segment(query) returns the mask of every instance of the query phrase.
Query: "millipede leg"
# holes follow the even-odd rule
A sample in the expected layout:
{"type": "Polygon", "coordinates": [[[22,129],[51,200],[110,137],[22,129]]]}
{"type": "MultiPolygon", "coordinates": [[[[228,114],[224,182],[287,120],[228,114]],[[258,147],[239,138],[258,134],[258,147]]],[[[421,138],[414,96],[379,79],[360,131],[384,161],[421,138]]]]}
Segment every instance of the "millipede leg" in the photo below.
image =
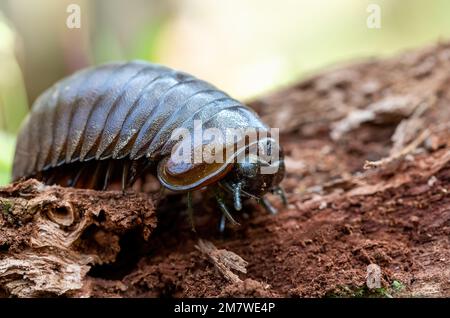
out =
{"type": "Polygon", "coordinates": [[[225,216],[228,221],[234,225],[240,225],[232,216],[230,212],[228,210],[222,198],[218,195],[216,195],[216,199],[220,209],[221,209],[223,215],[225,216]]]}
{"type": "Polygon", "coordinates": [[[71,187],[75,187],[79,180],[84,170],[84,165],[82,168],[81,166],[73,179],[69,180],[68,186],[71,187]]]}
{"type": "Polygon", "coordinates": [[[241,183],[237,183],[237,184],[233,186],[233,194],[234,206],[235,210],[239,211],[242,209],[241,196],[241,183]]]}
{"type": "Polygon", "coordinates": [[[128,183],[128,177],[130,165],[130,163],[129,161],[125,161],[123,165],[122,176],[122,190],[123,192],[126,188],[128,183]]]}
{"type": "Polygon", "coordinates": [[[109,182],[111,175],[113,167],[113,165],[114,165],[112,160],[110,160],[108,164],[104,179],[104,181],[102,189],[104,191],[106,190],[109,184],[109,182]]]}
{"type": "Polygon", "coordinates": [[[277,211],[266,198],[265,199],[264,197],[260,199],[259,202],[264,208],[265,210],[271,214],[277,214],[277,211]]]}
{"type": "Polygon", "coordinates": [[[226,218],[224,214],[222,214],[220,220],[219,225],[219,229],[220,233],[224,233],[226,225],[226,218]]]}
{"type": "Polygon", "coordinates": [[[104,163],[100,162],[96,164],[95,167],[93,174],[89,183],[88,189],[89,188],[94,189],[98,189],[98,185],[100,177],[101,171],[103,164],[104,163]]]}
{"type": "Polygon", "coordinates": [[[281,186],[278,186],[275,190],[274,192],[279,195],[279,196],[281,199],[284,206],[287,207],[288,205],[288,203],[285,191],[284,190],[281,186]]]}
{"type": "Polygon", "coordinates": [[[138,176],[138,171],[140,167],[138,161],[132,161],[129,167],[129,171],[126,182],[126,188],[131,187],[136,180],[137,174],[138,176]]]}
{"type": "Polygon", "coordinates": [[[74,171],[69,177],[66,181],[65,186],[68,187],[72,187],[71,184],[72,184],[74,179],[78,173],[77,171],[74,171]]]}

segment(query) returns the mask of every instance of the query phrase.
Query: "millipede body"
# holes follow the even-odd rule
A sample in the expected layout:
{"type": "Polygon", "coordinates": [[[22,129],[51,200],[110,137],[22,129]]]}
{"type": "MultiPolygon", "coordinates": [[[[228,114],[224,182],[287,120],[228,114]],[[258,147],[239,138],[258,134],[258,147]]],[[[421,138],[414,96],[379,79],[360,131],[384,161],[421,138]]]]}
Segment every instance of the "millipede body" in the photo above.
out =
{"type": "MultiPolygon", "coordinates": [[[[262,200],[267,191],[279,191],[279,184],[285,174],[282,153],[277,163],[280,168],[277,173],[264,175],[256,170],[263,164],[257,159],[238,163],[229,161],[219,164],[204,163],[179,166],[170,158],[176,143],[171,137],[173,129],[182,128],[192,132],[196,120],[200,121],[204,128],[215,128],[221,131],[231,128],[253,128],[263,131],[269,130],[254,111],[210,84],[185,73],[162,66],[140,61],[107,64],[82,70],[56,83],[36,100],[19,133],[13,167],[13,179],[35,178],[49,184],[83,188],[106,189],[111,182],[121,180],[123,188],[131,185],[139,177],[146,173],[155,174],[163,186],[173,191],[188,192],[207,187],[213,188],[222,210],[226,209],[224,197],[230,194],[233,199],[235,208],[239,210],[241,197],[252,197],[262,200]]],[[[280,146],[270,137],[263,141],[274,149],[280,146]]]]}

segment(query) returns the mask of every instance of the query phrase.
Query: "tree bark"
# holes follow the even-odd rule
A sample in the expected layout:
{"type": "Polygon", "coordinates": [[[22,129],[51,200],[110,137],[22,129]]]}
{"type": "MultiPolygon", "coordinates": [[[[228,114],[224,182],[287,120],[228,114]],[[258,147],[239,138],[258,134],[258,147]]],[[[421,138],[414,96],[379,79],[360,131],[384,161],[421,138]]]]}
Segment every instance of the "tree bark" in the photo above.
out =
{"type": "Polygon", "coordinates": [[[255,296],[274,297],[377,296],[381,297],[450,296],[450,44],[440,44],[391,58],[357,63],[329,70],[250,103],[270,126],[281,128],[281,140],[286,157],[287,174],[283,184],[288,196],[288,206],[284,208],[277,197],[269,197],[280,212],[274,216],[268,215],[253,202],[247,202],[237,218],[241,226],[227,228],[223,235],[218,230],[219,211],[215,204],[198,193],[194,196],[196,233],[191,232],[183,197],[179,195],[156,196],[138,192],[101,192],[46,186],[32,179],[0,188],[0,296],[23,296],[176,297],[251,297],[255,296]]]}

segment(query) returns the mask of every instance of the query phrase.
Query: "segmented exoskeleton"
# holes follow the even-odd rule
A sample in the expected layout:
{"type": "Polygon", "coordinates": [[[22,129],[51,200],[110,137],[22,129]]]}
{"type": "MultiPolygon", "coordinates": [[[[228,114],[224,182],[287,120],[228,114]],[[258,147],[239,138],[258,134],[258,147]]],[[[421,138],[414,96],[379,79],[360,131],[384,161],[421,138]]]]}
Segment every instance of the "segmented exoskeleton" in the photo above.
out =
{"type": "MultiPolygon", "coordinates": [[[[280,171],[272,175],[260,175],[255,169],[262,165],[259,161],[240,163],[229,162],[213,165],[206,163],[180,166],[169,159],[176,142],[171,137],[173,130],[182,127],[193,131],[195,120],[201,121],[204,128],[212,127],[220,129],[253,127],[263,131],[268,129],[254,111],[208,83],[185,73],[162,66],[140,61],[122,63],[111,63],[80,71],[58,82],[46,91],[37,99],[23,125],[18,138],[13,169],[13,180],[34,177],[46,183],[72,187],[106,189],[111,182],[121,179],[123,188],[129,187],[142,173],[152,173],[157,175],[162,185],[174,191],[190,192],[208,186],[220,186],[217,197],[220,206],[225,215],[232,219],[225,205],[222,193],[227,192],[233,195],[235,208],[239,210],[241,197],[255,197],[270,209],[267,202],[262,196],[269,191],[279,191],[279,184],[284,174],[283,156],[279,160],[280,171]]],[[[269,142],[278,147],[275,141],[269,138],[263,142],[269,142]]]]}

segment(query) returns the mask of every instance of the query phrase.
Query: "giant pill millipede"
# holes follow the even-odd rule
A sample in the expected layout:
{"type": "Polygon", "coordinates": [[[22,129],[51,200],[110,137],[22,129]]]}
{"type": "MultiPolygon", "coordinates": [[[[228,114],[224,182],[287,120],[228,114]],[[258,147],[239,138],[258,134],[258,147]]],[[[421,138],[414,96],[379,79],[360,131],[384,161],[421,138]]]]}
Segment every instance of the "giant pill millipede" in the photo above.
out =
{"type": "MultiPolygon", "coordinates": [[[[200,120],[204,128],[213,128],[223,131],[227,129],[252,127],[261,131],[268,131],[267,127],[253,110],[206,82],[187,74],[162,66],[139,61],[112,63],[80,71],[58,82],[42,94],[35,102],[30,113],[24,122],[18,138],[13,168],[13,179],[35,178],[47,184],[58,184],[64,186],[105,190],[112,182],[121,181],[123,189],[133,184],[138,177],[149,172],[156,175],[163,186],[173,191],[187,192],[189,205],[192,191],[205,188],[211,188],[225,217],[234,222],[226,204],[228,197],[232,201],[235,209],[241,210],[241,198],[255,198],[270,211],[275,211],[264,197],[267,192],[283,193],[279,185],[284,175],[283,156],[277,141],[269,137],[256,141],[280,152],[277,172],[272,174],[260,174],[260,168],[268,163],[246,154],[243,161],[226,160],[221,163],[202,163],[182,164],[172,160],[171,155],[176,144],[171,137],[173,130],[182,127],[191,132],[194,128],[194,122],[200,120]]],[[[234,147],[235,154],[246,150],[234,147]]]]}

